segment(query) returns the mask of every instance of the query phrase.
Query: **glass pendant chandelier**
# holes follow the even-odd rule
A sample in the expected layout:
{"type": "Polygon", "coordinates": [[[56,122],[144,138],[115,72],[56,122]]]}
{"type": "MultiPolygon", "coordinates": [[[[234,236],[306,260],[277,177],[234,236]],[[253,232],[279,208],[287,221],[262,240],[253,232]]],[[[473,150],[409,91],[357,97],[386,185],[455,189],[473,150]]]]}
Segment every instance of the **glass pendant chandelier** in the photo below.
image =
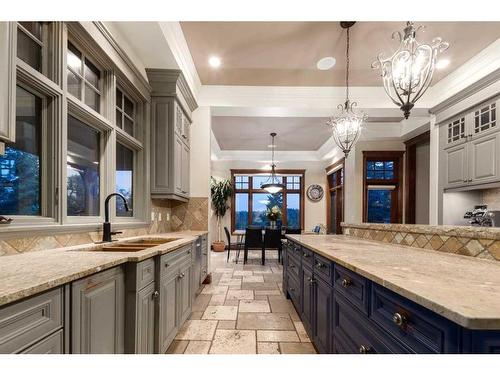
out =
{"type": "Polygon", "coordinates": [[[359,112],[354,108],[358,104],[355,102],[351,102],[349,98],[349,50],[350,44],[349,33],[350,27],[354,25],[355,22],[341,22],[341,27],[347,29],[346,46],[346,99],[344,103],[337,106],[340,112],[337,116],[332,117],[328,120],[327,125],[331,126],[333,134],[332,135],[336,144],[344,153],[346,157],[360,136],[362,127],[367,118],[366,114],[359,112]]]}
{"type": "Polygon", "coordinates": [[[276,166],[274,162],[275,139],[276,133],[274,132],[269,134],[272,138],[272,156],[271,175],[265,183],[261,184],[261,188],[271,194],[275,194],[279,192],[285,188],[284,184],[282,184],[276,175],[275,168],[276,166]]]}
{"type": "Polygon", "coordinates": [[[387,94],[394,103],[399,106],[404,113],[405,118],[408,119],[411,110],[414,106],[416,101],[422,96],[431,84],[438,54],[443,52],[449,47],[449,43],[443,42],[441,38],[437,37],[432,40],[431,44],[419,44],[416,39],[416,34],[422,27],[415,28],[414,22],[408,22],[402,33],[398,31],[392,34],[393,39],[399,38],[400,43],[399,47],[390,58],[384,59],[382,52],[377,56],[377,60],[372,63],[372,69],[380,69],[384,87],[387,94]]]}

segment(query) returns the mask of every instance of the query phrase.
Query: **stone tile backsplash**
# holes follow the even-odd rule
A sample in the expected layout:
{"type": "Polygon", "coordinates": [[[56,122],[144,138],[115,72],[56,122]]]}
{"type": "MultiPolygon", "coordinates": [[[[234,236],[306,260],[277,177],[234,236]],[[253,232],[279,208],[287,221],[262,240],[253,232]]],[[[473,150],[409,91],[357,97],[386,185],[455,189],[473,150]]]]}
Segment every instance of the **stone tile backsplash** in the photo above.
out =
{"type": "Polygon", "coordinates": [[[360,238],[407,246],[415,247],[430,250],[500,261],[500,232],[494,229],[490,230],[486,229],[477,229],[469,227],[457,227],[417,225],[387,224],[349,224],[343,223],[343,234],[360,238]]]}
{"type": "MultiPolygon", "coordinates": [[[[191,198],[189,202],[185,203],[173,201],[152,199],[151,211],[154,215],[154,220],[146,227],[123,229],[123,233],[115,237],[127,237],[184,230],[208,230],[208,198],[191,198]]],[[[37,251],[56,248],[90,243],[100,241],[102,234],[99,230],[90,232],[83,232],[48,235],[31,235],[21,234],[15,237],[10,236],[4,239],[0,239],[0,256],[17,254],[32,251],[37,251]]]]}

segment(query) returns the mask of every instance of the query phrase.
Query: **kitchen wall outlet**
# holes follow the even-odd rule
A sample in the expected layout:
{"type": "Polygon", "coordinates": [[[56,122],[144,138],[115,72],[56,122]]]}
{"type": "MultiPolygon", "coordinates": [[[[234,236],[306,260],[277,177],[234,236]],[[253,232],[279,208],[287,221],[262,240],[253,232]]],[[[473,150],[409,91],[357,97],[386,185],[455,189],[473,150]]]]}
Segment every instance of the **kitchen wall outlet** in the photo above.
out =
{"type": "Polygon", "coordinates": [[[158,213],[158,221],[161,222],[162,220],[162,214],[160,213],[158,213]]]}
{"type": "Polygon", "coordinates": [[[166,221],[170,221],[170,213],[166,213],[166,221]]]}
{"type": "Polygon", "coordinates": [[[151,221],[154,221],[155,219],[155,213],[153,210],[151,213],[151,221]]]}

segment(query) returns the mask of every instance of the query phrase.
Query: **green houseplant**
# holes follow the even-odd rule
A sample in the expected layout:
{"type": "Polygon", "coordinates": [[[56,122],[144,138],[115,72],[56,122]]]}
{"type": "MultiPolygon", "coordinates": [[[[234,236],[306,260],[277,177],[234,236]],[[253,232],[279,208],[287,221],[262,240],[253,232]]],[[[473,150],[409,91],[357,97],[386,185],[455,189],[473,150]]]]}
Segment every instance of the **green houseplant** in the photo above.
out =
{"type": "Polygon", "coordinates": [[[215,178],[211,177],[211,199],[214,212],[217,218],[217,228],[218,240],[212,243],[213,250],[219,252],[224,251],[225,247],[225,242],[221,240],[221,220],[224,216],[226,212],[229,207],[228,200],[231,196],[233,192],[231,181],[225,180],[217,181],[215,178]]]}

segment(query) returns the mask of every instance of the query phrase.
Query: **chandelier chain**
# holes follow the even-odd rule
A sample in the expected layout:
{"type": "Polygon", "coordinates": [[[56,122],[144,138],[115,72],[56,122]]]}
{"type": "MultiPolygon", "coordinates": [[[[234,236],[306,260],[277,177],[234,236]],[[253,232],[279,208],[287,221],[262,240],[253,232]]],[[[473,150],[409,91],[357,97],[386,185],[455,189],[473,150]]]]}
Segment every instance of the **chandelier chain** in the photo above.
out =
{"type": "Polygon", "coordinates": [[[349,32],[350,28],[347,28],[347,34],[346,41],[347,39],[346,52],[346,106],[349,101],[349,62],[350,64],[349,57],[349,52],[350,38],[349,40],[350,35],[349,32]]]}

